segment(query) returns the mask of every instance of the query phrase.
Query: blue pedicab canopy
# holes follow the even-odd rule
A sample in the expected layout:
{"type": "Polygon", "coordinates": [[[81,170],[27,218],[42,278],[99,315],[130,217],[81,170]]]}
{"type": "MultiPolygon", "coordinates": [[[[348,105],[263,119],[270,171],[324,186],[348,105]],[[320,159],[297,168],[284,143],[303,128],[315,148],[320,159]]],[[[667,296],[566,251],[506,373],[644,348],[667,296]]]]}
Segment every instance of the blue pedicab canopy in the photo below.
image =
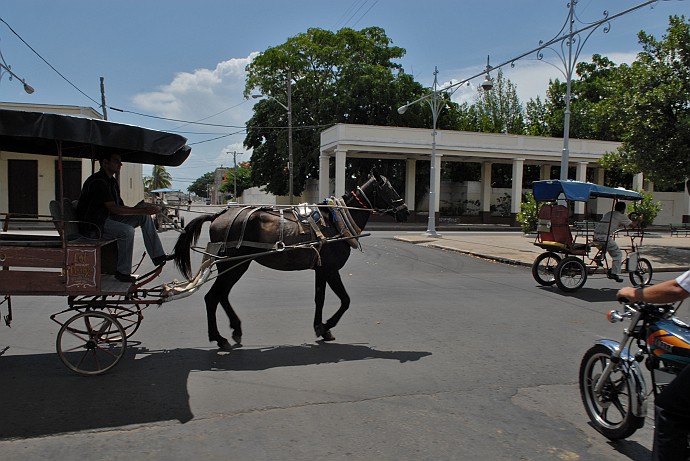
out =
{"type": "Polygon", "coordinates": [[[614,199],[641,200],[643,196],[638,192],[620,188],[616,188],[608,187],[586,182],[566,180],[545,180],[533,182],[533,194],[536,201],[551,201],[564,198],[570,201],[580,201],[585,202],[593,198],[601,197],[614,199]]]}
{"type": "Polygon", "coordinates": [[[49,113],[0,109],[0,150],[45,155],[95,159],[105,152],[119,154],[124,162],[168,166],[178,166],[184,162],[191,152],[191,148],[186,145],[187,139],[179,135],[130,125],[115,123],[109,121],[49,113]]]}

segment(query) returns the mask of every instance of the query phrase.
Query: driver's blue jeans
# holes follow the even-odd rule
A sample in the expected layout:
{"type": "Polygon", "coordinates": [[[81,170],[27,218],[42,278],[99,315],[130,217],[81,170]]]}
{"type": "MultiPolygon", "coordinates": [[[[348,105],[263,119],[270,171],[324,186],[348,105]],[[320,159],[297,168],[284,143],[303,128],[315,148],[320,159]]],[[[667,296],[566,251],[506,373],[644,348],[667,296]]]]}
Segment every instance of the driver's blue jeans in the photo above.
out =
{"type": "Polygon", "coordinates": [[[134,244],[135,228],[141,227],[145,247],[148,254],[151,259],[166,255],[155,227],[153,220],[150,216],[138,215],[112,215],[104,222],[103,238],[112,239],[116,239],[118,252],[117,271],[123,274],[130,274],[132,270],[132,264],[134,244]]]}

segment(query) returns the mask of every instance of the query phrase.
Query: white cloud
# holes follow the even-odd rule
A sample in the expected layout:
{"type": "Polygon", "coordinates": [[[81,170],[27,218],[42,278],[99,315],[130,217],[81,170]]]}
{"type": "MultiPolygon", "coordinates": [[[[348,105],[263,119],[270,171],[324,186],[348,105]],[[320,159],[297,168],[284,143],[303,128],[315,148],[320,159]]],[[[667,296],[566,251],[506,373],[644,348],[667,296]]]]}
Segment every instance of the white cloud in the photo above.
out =
{"type": "MultiPolygon", "coordinates": [[[[196,120],[223,111],[229,107],[241,102],[246,73],[245,68],[258,53],[255,52],[244,58],[234,58],[218,63],[214,69],[197,69],[191,72],[179,72],[169,84],[161,85],[157,91],[137,94],[133,99],[134,104],[141,110],[163,117],[190,120],[196,120]]],[[[223,123],[236,126],[238,121],[244,122],[250,112],[249,108],[238,108],[238,110],[220,114],[214,123],[223,123]]]]}

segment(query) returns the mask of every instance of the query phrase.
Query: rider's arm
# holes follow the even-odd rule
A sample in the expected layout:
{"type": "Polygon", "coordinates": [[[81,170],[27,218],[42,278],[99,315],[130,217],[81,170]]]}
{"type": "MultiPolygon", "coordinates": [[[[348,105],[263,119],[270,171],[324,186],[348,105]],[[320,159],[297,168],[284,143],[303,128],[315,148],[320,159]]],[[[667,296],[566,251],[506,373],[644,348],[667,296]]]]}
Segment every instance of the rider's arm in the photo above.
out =
{"type": "Polygon", "coordinates": [[[131,207],[124,205],[118,205],[113,201],[109,201],[104,203],[105,206],[111,214],[124,215],[150,215],[155,214],[161,211],[161,207],[157,205],[140,202],[136,207],[131,207]]]}
{"type": "Polygon", "coordinates": [[[690,270],[676,279],[666,281],[656,285],[636,288],[632,287],[627,287],[618,291],[617,298],[625,298],[631,302],[646,302],[655,304],[676,302],[690,297],[690,270]]]}

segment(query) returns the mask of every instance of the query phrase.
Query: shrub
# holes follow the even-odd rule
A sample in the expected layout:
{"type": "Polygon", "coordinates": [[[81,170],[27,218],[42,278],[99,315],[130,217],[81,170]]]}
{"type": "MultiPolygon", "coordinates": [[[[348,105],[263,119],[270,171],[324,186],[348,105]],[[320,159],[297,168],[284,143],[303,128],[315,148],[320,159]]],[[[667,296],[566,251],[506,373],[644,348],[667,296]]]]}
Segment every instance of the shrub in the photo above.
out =
{"type": "Polygon", "coordinates": [[[629,211],[637,213],[643,217],[643,219],[641,223],[642,227],[646,227],[652,224],[661,209],[661,202],[653,202],[653,193],[642,190],[638,192],[643,196],[642,200],[631,202],[629,211]]]}
{"type": "Polygon", "coordinates": [[[520,207],[520,212],[516,215],[516,220],[521,223],[521,228],[524,233],[536,232],[538,221],[538,215],[541,204],[538,206],[537,202],[536,202],[532,193],[526,193],[520,207]]]}

